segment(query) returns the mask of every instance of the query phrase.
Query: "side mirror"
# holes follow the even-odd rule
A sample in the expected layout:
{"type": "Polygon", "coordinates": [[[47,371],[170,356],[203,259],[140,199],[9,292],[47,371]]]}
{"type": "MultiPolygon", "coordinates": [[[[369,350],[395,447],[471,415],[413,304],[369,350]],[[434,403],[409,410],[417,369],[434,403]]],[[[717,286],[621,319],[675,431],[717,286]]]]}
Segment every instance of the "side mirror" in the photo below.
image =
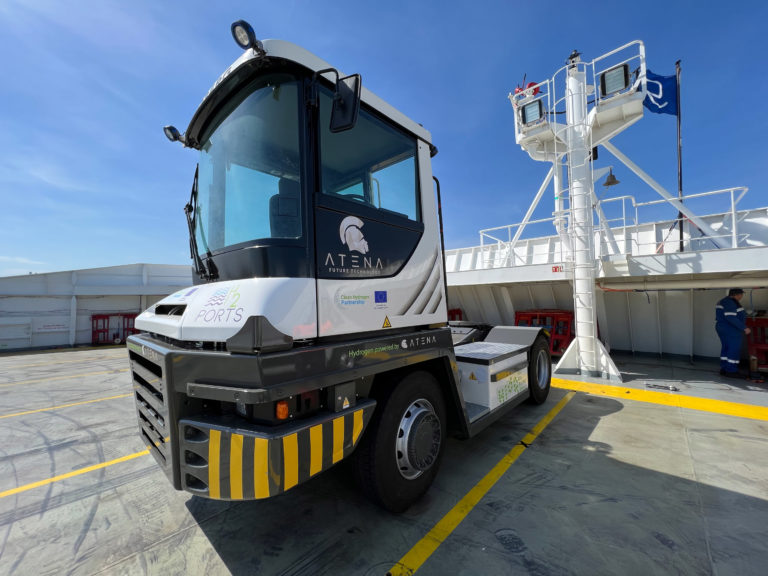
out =
{"type": "Polygon", "coordinates": [[[343,132],[352,128],[356,125],[360,106],[361,94],[361,87],[362,83],[360,74],[354,74],[337,80],[330,121],[330,131],[333,133],[343,132]]]}

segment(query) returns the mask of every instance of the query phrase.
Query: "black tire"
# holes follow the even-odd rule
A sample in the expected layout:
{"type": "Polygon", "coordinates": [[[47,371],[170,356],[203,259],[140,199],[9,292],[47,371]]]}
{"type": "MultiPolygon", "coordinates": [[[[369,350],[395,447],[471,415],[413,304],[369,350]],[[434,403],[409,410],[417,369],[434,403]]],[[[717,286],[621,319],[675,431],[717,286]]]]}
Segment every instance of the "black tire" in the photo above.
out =
{"type": "Polygon", "coordinates": [[[549,342],[544,336],[539,335],[530,350],[529,355],[528,378],[528,384],[530,395],[529,402],[538,405],[543,404],[546,400],[550,391],[551,379],[551,359],[549,346],[549,342]]]}
{"type": "Polygon", "coordinates": [[[418,370],[392,381],[377,399],[377,406],[365,433],[353,455],[356,479],[361,489],[369,498],[389,511],[397,513],[403,512],[419,499],[430,487],[438,471],[444,449],[447,425],[444,400],[438,383],[430,373],[418,370]]]}

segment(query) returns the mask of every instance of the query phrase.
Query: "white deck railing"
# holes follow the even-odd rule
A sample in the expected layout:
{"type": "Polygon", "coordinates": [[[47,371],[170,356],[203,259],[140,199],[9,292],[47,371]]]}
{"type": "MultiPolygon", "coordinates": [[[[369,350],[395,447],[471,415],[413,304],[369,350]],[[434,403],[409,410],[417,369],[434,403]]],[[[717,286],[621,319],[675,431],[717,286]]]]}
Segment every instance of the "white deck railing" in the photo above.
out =
{"type": "MultiPolygon", "coordinates": [[[[514,239],[520,227],[556,222],[557,215],[553,217],[480,230],[480,246],[446,250],[446,266],[448,272],[510,267],[524,265],[567,263],[568,253],[561,237],[554,235],[514,239]]],[[[680,252],[679,222],[676,218],[642,223],[641,218],[644,214],[652,215],[655,208],[669,203],[663,199],[640,203],[631,195],[600,200],[608,224],[619,248],[619,253],[613,253],[603,231],[599,229],[599,221],[595,227],[595,245],[599,252],[598,257],[633,256],[680,252]]],[[[747,191],[743,186],[683,196],[683,202],[693,203],[712,196],[727,195],[730,201],[730,210],[701,217],[717,234],[713,236],[705,235],[692,223],[683,218],[683,252],[718,249],[711,238],[725,238],[731,248],[768,245],[768,208],[737,210],[737,205],[747,191]]]]}

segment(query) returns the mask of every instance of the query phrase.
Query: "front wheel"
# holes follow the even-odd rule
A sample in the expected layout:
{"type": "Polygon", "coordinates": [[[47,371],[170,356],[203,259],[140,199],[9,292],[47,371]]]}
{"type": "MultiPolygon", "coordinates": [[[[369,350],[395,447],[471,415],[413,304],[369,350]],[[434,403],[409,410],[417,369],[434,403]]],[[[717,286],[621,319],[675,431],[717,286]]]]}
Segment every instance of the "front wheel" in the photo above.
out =
{"type": "Polygon", "coordinates": [[[411,373],[395,382],[378,397],[377,407],[365,433],[354,455],[356,477],[361,488],[368,497],[392,512],[403,512],[420,498],[429,488],[437,474],[443,451],[446,434],[446,421],[444,401],[439,385],[431,373],[421,371],[411,373]]]}
{"type": "Polygon", "coordinates": [[[528,373],[528,384],[530,395],[530,402],[534,404],[543,404],[546,400],[550,391],[551,379],[551,359],[548,340],[541,335],[537,337],[530,351],[528,373]]]}

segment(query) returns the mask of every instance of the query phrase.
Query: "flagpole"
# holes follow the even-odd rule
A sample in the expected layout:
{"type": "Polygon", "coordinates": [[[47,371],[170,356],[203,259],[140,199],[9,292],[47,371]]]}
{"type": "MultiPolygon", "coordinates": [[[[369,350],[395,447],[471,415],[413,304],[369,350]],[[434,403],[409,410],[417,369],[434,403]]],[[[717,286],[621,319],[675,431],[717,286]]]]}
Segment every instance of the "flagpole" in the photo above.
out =
{"type": "MultiPolygon", "coordinates": [[[[680,59],[675,63],[676,69],[677,95],[677,158],[678,180],[678,198],[682,204],[683,199],[682,168],[682,151],[681,128],[681,91],[680,82],[681,72],[680,59]]],[[[684,252],[683,219],[683,214],[679,211],[678,215],[679,229],[679,251],[684,252]]]]}

